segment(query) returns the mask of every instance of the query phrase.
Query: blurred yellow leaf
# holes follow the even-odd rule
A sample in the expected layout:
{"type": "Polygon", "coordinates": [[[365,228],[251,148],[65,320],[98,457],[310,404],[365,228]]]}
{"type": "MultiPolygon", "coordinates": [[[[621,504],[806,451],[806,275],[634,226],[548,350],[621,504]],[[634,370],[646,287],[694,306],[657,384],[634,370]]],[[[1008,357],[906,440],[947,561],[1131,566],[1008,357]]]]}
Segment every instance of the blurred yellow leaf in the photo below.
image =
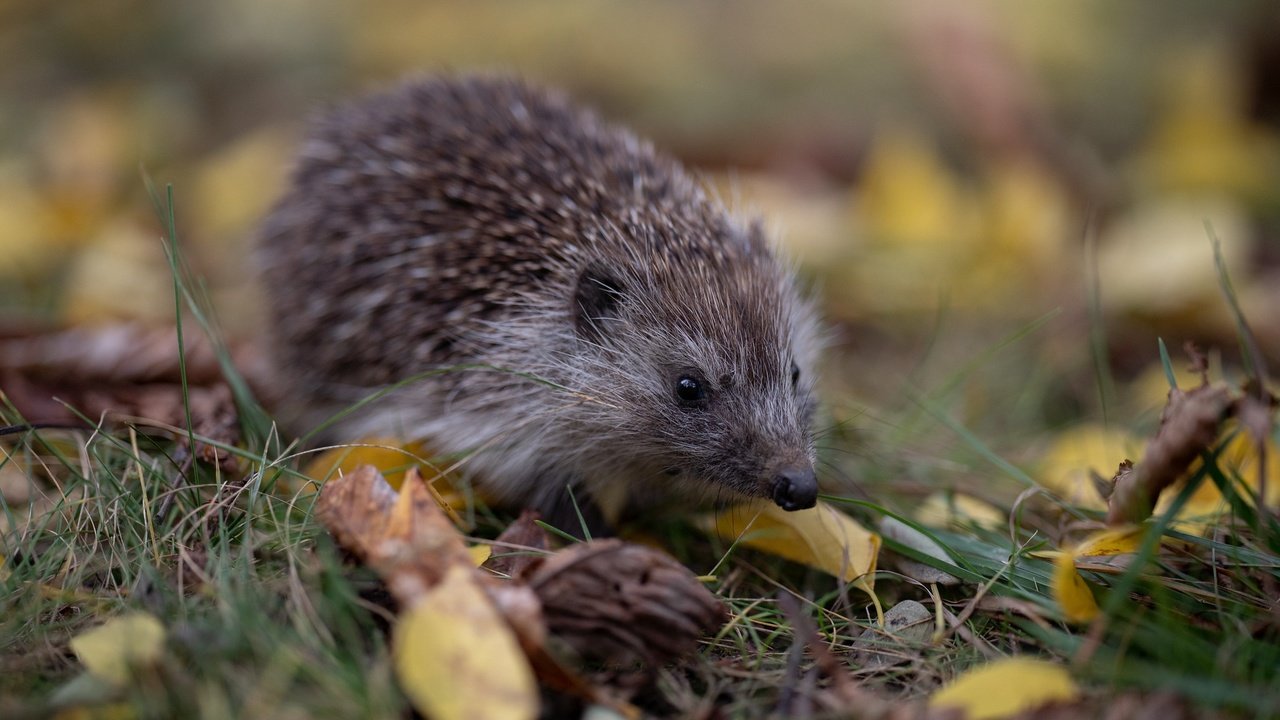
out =
{"type": "Polygon", "coordinates": [[[1068,552],[1060,552],[1054,559],[1054,571],[1051,584],[1052,595],[1062,610],[1066,620],[1077,623],[1089,622],[1097,616],[1100,610],[1088,585],[1077,571],[1073,555],[1068,552]]]}
{"type": "Polygon", "coordinates": [[[71,640],[70,646],[91,674],[115,685],[123,685],[128,681],[131,668],[153,664],[159,659],[163,651],[166,634],[164,626],[153,616],[144,612],[135,612],[110,619],[104,624],[80,634],[71,640]]]}
{"type": "Polygon", "coordinates": [[[895,245],[924,245],[958,254],[963,243],[959,233],[961,228],[972,226],[972,204],[959,184],[954,173],[942,163],[923,136],[901,127],[879,133],[874,139],[859,191],[860,207],[867,223],[867,230],[877,242],[895,245]]]}
{"type": "Polygon", "coordinates": [[[346,474],[363,465],[373,465],[393,488],[399,490],[403,483],[406,471],[411,467],[421,464],[427,465],[431,452],[423,445],[390,438],[373,437],[333,447],[322,452],[303,468],[303,475],[316,480],[325,480],[340,473],[346,474]]]}
{"type": "Polygon", "coordinates": [[[484,564],[490,557],[492,553],[492,546],[481,544],[469,546],[467,549],[473,563],[477,567],[484,564]]]}
{"type": "Polygon", "coordinates": [[[1083,424],[1058,433],[1040,461],[1038,475],[1041,484],[1063,499],[1077,506],[1101,510],[1108,506],[1098,493],[1090,474],[1091,470],[1107,480],[1112,477],[1121,461],[1138,458],[1140,447],[1136,440],[1126,433],[1096,424],[1083,424]]]}
{"type": "Polygon", "coordinates": [[[1280,147],[1273,136],[1246,120],[1240,70],[1234,66],[1235,59],[1215,49],[1198,49],[1173,55],[1175,61],[1170,67],[1167,105],[1140,156],[1139,169],[1141,176],[1158,190],[1227,192],[1242,199],[1271,198],[1276,179],[1275,169],[1280,163],[1280,147]]]}
{"type": "Polygon", "coordinates": [[[52,716],[52,720],[133,720],[139,716],[135,707],[130,703],[116,703],[95,704],[91,706],[77,706],[60,710],[52,716]]]}
{"type": "Polygon", "coordinates": [[[762,501],[726,509],[709,518],[708,527],[720,537],[822,570],[834,576],[855,584],[871,594],[881,538],[831,506],[821,502],[813,509],[791,512],[785,511],[771,503],[762,501]]]}
{"type": "MultiPolygon", "coordinates": [[[[1148,366],[1143,372],[1128,385],[1125,394],[1136,410],[1158,414],[1167,403],[1170,388],[1163,364],[1158,361],[1148,366]]],[[[1198,386],[1201,382],[1201,376],[1189,369],[1187,362],[1175,355],[1172,359],[1172,368],[1179,388],[1186,390],[1198,386]]],[[[1209,376],[1210,382],[1219,383],[1226,382],[1221,373],[1222,363],[1210,362],[1209,376]]],[[[1174,348],[1169,348],[1172,355],[1174,348]]]]}
{"type": "Polygon", "coordinates": [[[137,320],[149,325],[172,325],[174,321],[173,279],[162,245],[159,231],[131,218],[120,218],[99,229],[89,245],[76,256],[65,283],[66,293],[63,305],[63,321],[69,325],[87,325],[126,320],[137,320]]]}
{"type": "MultiPolygon", "coordinates": [[[[1238,476],[1255,493],[1259,492],[1259,474],[1260,464],[1259,447],[1252,437],[1240,427],[1238,421],[1232,420],[1223,425],[1223,434],[1236,433],[1218,455],[1218,464],[1225,472],[1229,478],[1233,475],[1238,476]]],[[[1268,483],[1265,503],[1272,506],[1280,504],[1280,450],[1273,438],[1268,437],[1265,443],[1265,473],[1268,483]]],[[[1204,463],[1198,458],[1188,469],[1188,476],[1194,475],[1204,463]]],[[[1204,484],[1220,497],[1216,485],[1206,478],[1204,484]]]]}
{"type": "Polygon", "coordinates": [[[437,720],[457,720],[479,718],[494,720],[533,718],[538,714],[539,696],[533,673],[510,628],[479,585],[473,568],[451,565],[441,582],[425,594],[421,600],[402,614],[394,632],[394,666],[401,686],[419,713],[437,720]]]}
{"type": "Polygon", "coordinates": [[[1046,285],[1072,272],[1070,263],[1076,255],[1067,256],[1063,251],[1069,246],[1069,202],[1064,191],[1048,174],[1031,163],[1006,161],[992,164],[988,169],[978,202],[983,211],[981,229],[971,251],[952,270],[958,297],[968,306],[977,308],[1000,306],[1032,294],[1046,292],[1046,285]]]}
{"type": "Polygon", "coordinates": [[[246,135],[219,149],[204,160],[194,181],[194,190],[190,204],[191,226],[200,237],[216,241],[226,254],[226,242],[239,243],[246,249],[252,234],[248,231],[264,216],[283,185],[295,142],[279,129],[269,127],[246,135]]]}
{"type": "Polygon", "coordinates": [[[998,508],[974,497],[960,493],[934,493],[917,506],[915,517],[922,524],[933,527],[942,527],[971,525],[989,529],[1002,527],[1007,521],[1007,515],[998,508]]]}
{"type": "Polygon", "coordinates": [[[1037,708],[1048,703],[1074,700],[1080,693],[1067,671],[1058,665],[1035,659],[1020,657],[1011,657],[995,661],[962,674],[930,697],[929,706],[937,709],[954,708],[963,711],[967,720],[982,720],[1005,717],[1037,708]]]}
{"type": "Polygon", "coordinates": [[[1206,223],[1212,226],[1219,242],[1226,270],[1236,283],[1245,282],[1251,275],[1254,242],[1249,219],[1239,202],[1220,196],[1206,195],[1194,197],[1167,197],[1138,204],[1111,222],[1099,241],[1098,272],[1104,307],[1109,311],[1175,316],[1186,323],[1211,324],[1218,328],[1229,321],[1221,296],[1213,249],[1205,230],[1206,223]]]}
{"type": "Polygon", "coordinates": [[[1115,573],[1123,571],[1128,566],[1130,557],[1136,553],[1144,538],[1145,526],[1128,525],[1100,530],[1091,534],[1078,544],[1063,551],[1045,554],[1054,557],[1054,573],[1052,581],[1052,593],[1068,621],[1079,623],[1089,622],[1099,614],[1099,608],[1088,584],[1078,572],[1082,568],[1099,572],[1115,573]]]}
{"type": "Polygon", "coordinates": [[[1145,528],[1137,525],[1129,525],[1102,530],[1091,534],[1072,550],[1071,554],[1076,558],[1112,556],[1136,552],[1143,541],[1145,528]]]}
{"type": "MultiPolygon", "coordinates": [[[[1224,424],[1222,432],[1226,434],[1236,433],[1217,456],[1217,464],[1228,478],[1238,476],[1247,488],[1255,494],[1259,491],[1259,457],[1258,446],[1248,433],[1243,431],[1234,419],[1224,424]]],[[[1230,509],[1230,505],[1211,478],[1205,477],[1179,512],[1173,526],[1183,532],[1202,535],[1216,526],[1218,518],[1230,509]]],[[[1266,475],[1268,480],[1264,502],[1271,507],[1280,502],[1280,451],[1275,442],[1270,439],[1266,440],[1266,475]]],[[[1154,510],[1155,515],[1165,514],[1172,506],[1190,478],[1195,476],[1203,466],[1203,459],[1197,458],[1189,467],[1184,478],[1162,492],[1154,510]]]]}

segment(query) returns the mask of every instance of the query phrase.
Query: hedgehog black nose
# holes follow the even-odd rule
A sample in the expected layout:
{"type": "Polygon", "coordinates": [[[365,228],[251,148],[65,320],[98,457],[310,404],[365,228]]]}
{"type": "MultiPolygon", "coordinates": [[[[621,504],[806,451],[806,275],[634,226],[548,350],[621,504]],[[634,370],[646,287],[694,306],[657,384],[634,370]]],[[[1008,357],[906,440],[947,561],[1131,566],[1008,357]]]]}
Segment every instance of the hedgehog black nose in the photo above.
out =
{"type": "Polygon", "coordinates": [[[779,472],[772,482],[771,491],[772,498],[776,505],[787,511],[794,511],[813,507],[816,503],[818,488],[815,474],[812,468],[788,468],[779,472]]]}

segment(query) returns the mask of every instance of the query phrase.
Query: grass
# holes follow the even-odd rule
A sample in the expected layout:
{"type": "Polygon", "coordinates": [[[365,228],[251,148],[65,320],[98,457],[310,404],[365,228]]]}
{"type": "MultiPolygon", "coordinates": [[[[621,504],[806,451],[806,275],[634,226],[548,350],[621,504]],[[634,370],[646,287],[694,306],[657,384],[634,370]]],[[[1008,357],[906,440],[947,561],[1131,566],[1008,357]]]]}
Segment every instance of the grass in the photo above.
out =
{"type": "MultiPolygon", "coordinates": [[[[377,578],[346,559],[312,516],[313,495],[297,492],[296,456],[287,455],[242,380],[231,376],[247,440],[235,453],[244,475],[224,477],[213,467],[176,461],[174,438],[150,438],[138,430],[83,432],[36,430],[3,438],[4,472],[25,475],[48,495],[38,514],[4,504],[7,532],[0,534],[0,717],[44,717],[66,708],[113,708],[131,717],[407,717],[410,707],[394,682],[386,630],[393,617],[377,578]],[[169,629],[163,660],[119,690],[90,681],[68,646],[71,637],[127,609],[146,609],[169,629]]],[[[873,500],[832,499],[868,524],[892,516],[925,533],[946,549],[948,562],[887,540],[885,548],[961,577],[961,586],[931,589],[884,568],[876,586],[887,607],[898,599],[916,599],[945,617],[936,642],[913,648],[881,646],[906,662],[872,667],[857,660],[871,645],[859,638],[875,621],[863,597],[822,574],[705,538],[676,519],[656,529],[680,559],[696,571],[717,567],[713,588],[729,606],[733,620],[686,663],[663,669],[637,702],[654,714],[696,716],[718,706],[726,717],[759,717],[803,707],[804,687],[823,687],[777,599],[781,593],[797,596],[822,637],[860,683],[887,698],[919,699],[967,668],[1002,655],[1029,653],[1061,659],[1102,705],[1121,691],[1172,690],[1200,710],[1244,718],[1280,715],[1280,521],[1244,499],[1243,482],[1212,454],[1178,499],[1187,503],[1197,483],[1214,482],[1234,508],[1207,536],[1186,534],[1160,521],[1127,569],[1117,574],[1091,573],[1105,616],[1085,628],[1065,624],[1050,593],[1051,563],[1033,553],[1055,547],[1062,524],[1097,521],[1099,513],[1032,497],[1020,503],[1010,528],[926,527],[911,519],[912,499],[894,485],[908,476],[917,490],[953,488],[956,476],[988,483],[1009,505],[1035,479],[1001,452],[1011,447],[998,424],[962,420],[960,390],[976,385],[996,399],[991,417],[998,417],[1002,404],[1026,405],[1016,393],[1001,400],[1002,381],[981,374],[995,356],[1035,335],[1047,316],[1019,330],[932,389],[920,387],[900,408],[875,411],[877,456],[897,459],[889,468],[833,452],[828,459],[836,470],[857,472],[873,500]],[[1177,550],[1160,551],[1160,536],[1178,542],[1177,550]]],[[[169,195],[160,208],[167,219],[179,315],[216,334],[216,326],[177,251],[169,195]]],[[[11,408],[0,411],[0,424],[21,423],[11,408]]],[[[834,432],[828,439],[838,451],[852,440],[834,432]]],[[[1040,426],[1014,438],[1052,432],[1040,426]]],[[[1003,360],[1025,365],[1026,354],[1003,360]]]]}
{"type": "MultiPolygon", "coordinates": [[[[312,496],[285,493],[283,475],[257,451],[240,451],[240,461],[252,470],[244,484],[201,466],[178,488],[168,440],[43,430],[17,437],[12,461],[55,489],[53,511],[25,524],[9,509],[9,523],[21,529],[4,537],[7,576],[0,585],[0,710],[5,717],[42,717],[62,701],[126,704],[145,717],[402,717],[408,706],[393,681],[385,631],[390,615],[378,599],[378,582],[368,572],[348,564],[310,515],[312,496]],[[85,684],[67,643],[72,636],[127,608],[146,609],[170,629],[165,662],[137,677],[123,693],[85,684]],[[167,512],[156,511],[170,497],[167,512]]],[[[978,588],[1016,604],[980,606],[965,621],[966,637],[949,630],[942,642],[912,654],[908,666],[855,671],[861,681],[891,696],[920,697],[966,667],[998,655],[1026,652],[1054,655],[1071,664],[1076,675],[1099,690],[1172,688],[1197,705],[1261,718],[1280,712],[1280,635],[1273,606],[1280,580],[1280,529],[1273,518],[1251,514],[1252,526],[1231,518],[1210,538],[1164,531],[1187,546],[1186,552],[1156,557],[1151,541],[1124,575],[1091,577],[1106,588],[1100,599],[1108,614],[1098,635],[1062,624],[1049,593],[1050,563],[1029,554],[1050,544],[1039,533],[924,528],[955,560],[948,564],[889,541],[888,548],[961,577],[967,584],[940,592],[953,617],[967,610],[978,588]],[[1020,604],[1023,613],[992,609],[1020,604]]],[[[775,597],[782,591],[813,599],[805,606],[836,653],[856,654],[859,634],[872,623],[863,601],[822,575],[734,549],[713,584],[732,610],[734,622],[686,666],[665,670],[649,702],[654,711],[692,710],[714,700],[732,717],[758,717],[769,713],[810,661],[801,658],[775,597]]],[[[886,571],[878,584],[885,598],[914,597],[930,605],[928,593],[886,571]]],[[[719,559],[711,546],[685,536],[685,561],[695,568],[719,559]]],[[[861,500],[849,508],[867,519],[896,512],[861,500]]],[[[1199,475],[1230,490],[1236,483],[1211,463],[1199,475]]]]}

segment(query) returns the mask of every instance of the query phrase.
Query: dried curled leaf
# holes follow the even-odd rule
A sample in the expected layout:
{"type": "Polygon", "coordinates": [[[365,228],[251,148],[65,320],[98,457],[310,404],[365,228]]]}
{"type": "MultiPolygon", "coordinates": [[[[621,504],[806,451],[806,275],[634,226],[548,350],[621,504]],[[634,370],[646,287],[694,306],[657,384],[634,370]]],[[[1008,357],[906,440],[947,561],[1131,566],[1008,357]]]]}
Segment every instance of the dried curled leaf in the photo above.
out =
{"type": "MultiPolygon", "coordinates": [[[[225,384],[214,347],[201,333],[189,332],[184,336],[185,355],[180,354],[175,328],[156,329],[127,324],[94,328],[29,333],[0,339],[0,386],[24,418],[33,423],[79,425],[84,417],[126,418],[132,423],[166,429],[180,445],[188,442],[188,411],[196,440],[193,451],[198,459],[219,465],[229,473],[237,472],[235,457],[216,445],[234,445],[239,439],[238,415],[229,386],[225,384]],[[185,356],[186,386],[181,382],[185,356]]],[[[250,353],[241,352],[238,362],[255,369],[257,361],[250,353]]]]}
{"type": "Polygon", "coordinates": [[[474,571],[474,562],[462,537],[436,501],[415,469],[408,470],[402,490],[397,494],[373,466],[362,466],[353,473],[330,481],[322,488],[315,510],[317,516],[343,546],[377,570],[398,602],[405,607],[411,606],[453,566],[463,566],[474,571]]]}
{"type": "Polygon", "coordinates": [[[1114,479],[1115,488],[1109,502],[1108,523],[1114,525],[1140,522],[1150,516],[1161,491],[1176,481],[1194,460],[1216,440],[1222,422],[1234,403],[1227,388],[1219,386],[1203,385],[1186,393],[1174,387],[1170,390],[1167,404],[1162,414],[1160,427],[1138,464],[1127,470],[1123,466],[1114,479]]]}
{"type": "Polygon", "coordinates": [[[418,710],[433,718],[532,718],[538,713],[538,694],[531,667],[523,648],[526,639],[538,637],[537,609],[510,597],[501,607],[489,593],[471,552],[414,468],[409,470],[398,494],[372,466],[365,466],[325,484],[316,503],[316,515],[342,545],[369,564],[381,575],[404,612],[395,631],[395,668],[402,687],[418,710]],[[516,620],[503,613],[519,607],[518,619],[535,626],[520,633],[514,626],[516,620]]]}
{"type": "Polygon", "coordinates": [[[525,510],[516,521],[511,524],[495,539],[493,553],[484,563],[485,568],[497,574],[512,577],[522,576],[532,567],[541,562],[550,546],[550,536],[537,522],[539,514],[532,510],[525,510]]]}
{"type": "Polygon", "coordinates": [[[549,630],[583,656],[620,664],[642,662],[654,666],[692,651],[701,636],[722,626],[726,614],[719,600],[701,585],[689,570],[658,550],[616,540],[601,540],[576,545],[553,555],[532,571],[528,583],[541,600],[549,630]]]}

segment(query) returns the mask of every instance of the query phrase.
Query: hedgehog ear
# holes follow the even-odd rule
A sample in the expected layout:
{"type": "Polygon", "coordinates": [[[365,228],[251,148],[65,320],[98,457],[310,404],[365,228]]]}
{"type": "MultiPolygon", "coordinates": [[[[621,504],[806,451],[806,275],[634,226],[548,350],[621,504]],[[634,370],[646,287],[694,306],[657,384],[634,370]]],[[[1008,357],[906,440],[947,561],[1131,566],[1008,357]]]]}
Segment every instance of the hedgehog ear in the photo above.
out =
{"type": "Polygon", "coordinates": [[[624,287],[608,269],[596,265],[592,265],[583,270],[578,278],[574,299],[574,323],[577,334],[582,338],[593,341],[600,341],[605,334],[605,324],[618,316],[619,307],[624,298],[624,287]]]}

